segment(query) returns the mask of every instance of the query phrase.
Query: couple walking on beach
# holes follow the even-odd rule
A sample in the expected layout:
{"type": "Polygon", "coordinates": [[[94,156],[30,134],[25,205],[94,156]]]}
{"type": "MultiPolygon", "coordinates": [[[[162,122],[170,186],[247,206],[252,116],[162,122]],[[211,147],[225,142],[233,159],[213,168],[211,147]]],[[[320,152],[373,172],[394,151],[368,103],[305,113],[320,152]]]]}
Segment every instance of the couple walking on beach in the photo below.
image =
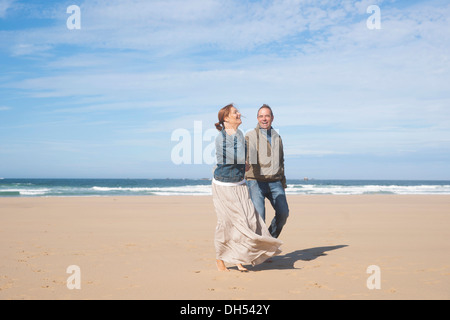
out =
{"type": "Polygon", "coordinates": [[[274,119],[272,110],[268,105],[264,105],[258,110],[257,117],[258,123],[255,129],[245,135],[237,128],[242,124],[241,115],[232,103],[219,110],[218,116],[219,122],[215,124],[219,133],[215,141],[217,164],[214,170],[214,176],[212,184],[213,201],[217,216],[217,223],[215,234],[216,264],[219,271],[228,271],[225,263],[236,265],[240,271],[248,271],[242,264],[249,264],[256,265],[281,252],[280,247],[282,243],[278,238],[289,214],[289,210],[285,195],[286,181],[284,171],[284,158],[282,141],[280,135],[271,127],[274,119]],[[265,197],[269,200],[275,211],[275,215],[269,227],[265,223],[265,197]]]}

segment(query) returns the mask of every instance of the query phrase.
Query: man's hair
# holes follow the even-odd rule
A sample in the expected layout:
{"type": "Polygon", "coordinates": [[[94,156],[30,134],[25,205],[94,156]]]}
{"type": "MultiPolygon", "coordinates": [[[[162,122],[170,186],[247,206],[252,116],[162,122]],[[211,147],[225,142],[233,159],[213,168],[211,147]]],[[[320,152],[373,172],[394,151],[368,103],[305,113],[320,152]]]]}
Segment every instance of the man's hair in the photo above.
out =
{"type": "Polygon", "coordinates": [[[273,117],[273,113],[271,107],[269,105],[265,104],[263,104],[258,110],[257,116],[259,115],[259,111],[264,108],[265,108],[269,109],[272,117],[273,117]]]}

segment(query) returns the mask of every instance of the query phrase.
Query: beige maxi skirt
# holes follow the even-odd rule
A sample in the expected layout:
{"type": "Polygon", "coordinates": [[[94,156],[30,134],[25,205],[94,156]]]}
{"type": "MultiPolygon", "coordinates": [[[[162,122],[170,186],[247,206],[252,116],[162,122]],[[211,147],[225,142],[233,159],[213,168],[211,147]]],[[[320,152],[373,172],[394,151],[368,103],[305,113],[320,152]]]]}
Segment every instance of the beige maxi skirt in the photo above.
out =
{"type": "Polygon", "coordinates": [[[212,187],[213,200],[217,216],[217,224],[215,232],[215,242],[216,258],[230,264],[249,264],[256,265],[261,263],[271,257],[282,253],[279,248],[283,242],[271,236],[265,223],[255,209],[248,192],[248,188],[246,184],[235,185],[229,186],[219,185],[213,182],[212,187]]]}

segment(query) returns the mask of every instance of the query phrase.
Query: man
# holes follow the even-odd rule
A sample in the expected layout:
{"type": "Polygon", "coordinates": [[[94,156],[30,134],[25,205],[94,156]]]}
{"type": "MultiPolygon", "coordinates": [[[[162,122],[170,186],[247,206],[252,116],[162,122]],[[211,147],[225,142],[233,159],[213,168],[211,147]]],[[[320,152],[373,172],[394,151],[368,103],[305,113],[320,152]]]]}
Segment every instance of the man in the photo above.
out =
{"type": "Polygon", "coordinates": [[[269,231],[273,237],[278,238],[286,222],[289,215],[289,210],[285,194],[286,182],[284,171],[284,157],[282,140],[278,133],[272,128],[272,124],[274,117],[271,108],[265,104],[258,111],[257,117],[258,123],[257,127],[246,134],[246,141],[248,150],[247,157],[247,161],[250,165],[250,169],[246,173],[247,184],[249,189],[250,196],[255,207],[260,216],[265,220],[265,197],[269,200],[275,211],[275,215],[269,227],[269,231]]]}

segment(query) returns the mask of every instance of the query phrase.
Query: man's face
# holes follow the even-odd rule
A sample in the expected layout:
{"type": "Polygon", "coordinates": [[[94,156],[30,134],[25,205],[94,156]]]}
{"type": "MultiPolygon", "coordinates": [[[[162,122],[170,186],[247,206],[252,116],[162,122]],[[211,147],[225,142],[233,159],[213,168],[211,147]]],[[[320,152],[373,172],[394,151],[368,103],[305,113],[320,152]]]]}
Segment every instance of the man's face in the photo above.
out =
{"type": "Polygon", "coordinates": [[[259,125],[260,128],[263,129],[270,129],[274,118],[271,114],[271,111],[267,108],[263,108],[259,110],[257,118],[259,125]]]}

